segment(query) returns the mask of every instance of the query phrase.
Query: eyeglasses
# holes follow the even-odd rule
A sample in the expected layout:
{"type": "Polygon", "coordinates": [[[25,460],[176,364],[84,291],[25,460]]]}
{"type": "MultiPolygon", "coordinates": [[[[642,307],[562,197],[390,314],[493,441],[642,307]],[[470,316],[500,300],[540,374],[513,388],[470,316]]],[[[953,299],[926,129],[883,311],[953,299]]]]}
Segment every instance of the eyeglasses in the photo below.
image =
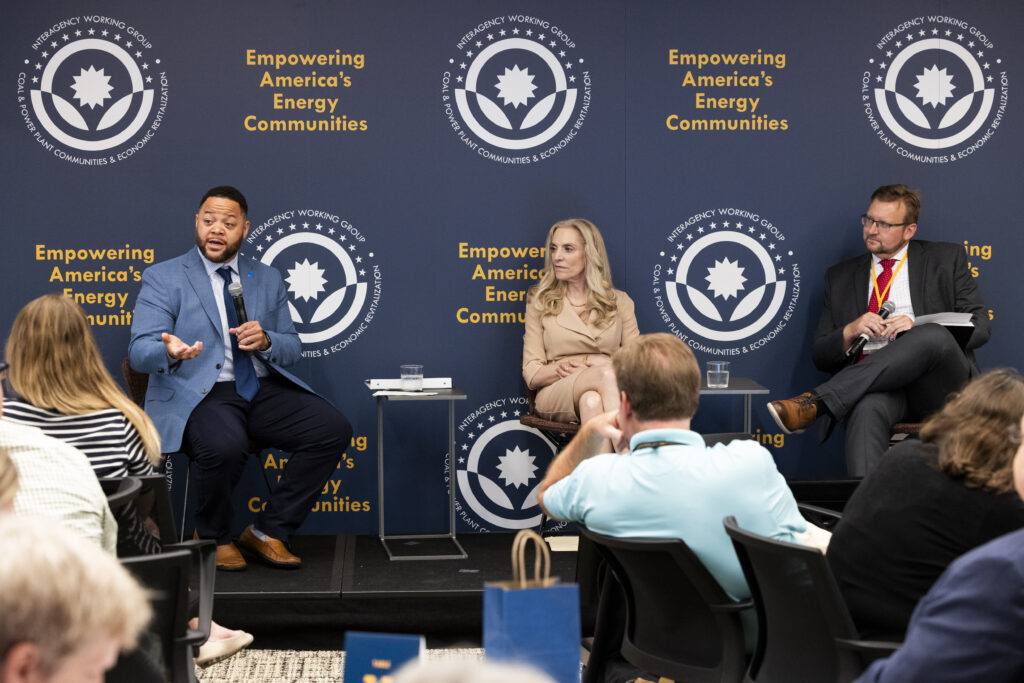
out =
{"type": "Polygon", "coordinates": [[[862,226],[869,227],[872,223],[882,231],[887,231],[897,227],[909,225],[906,223],[893,224],[871,218],[866,214],[862,214],[861,219],[862,226]]]}

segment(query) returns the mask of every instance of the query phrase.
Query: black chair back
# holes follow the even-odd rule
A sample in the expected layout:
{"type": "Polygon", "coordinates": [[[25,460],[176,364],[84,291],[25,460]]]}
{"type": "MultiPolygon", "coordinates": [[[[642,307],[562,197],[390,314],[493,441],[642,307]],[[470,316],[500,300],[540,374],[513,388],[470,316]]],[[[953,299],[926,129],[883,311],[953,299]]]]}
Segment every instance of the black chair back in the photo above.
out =
{"type": "Polygon", "coordinates": [[[824,555],[818,549],[763,537],[740,528],[733,516],[724,519],[725,530],[732,540],[752,594],[758,619],[760,666],[749,677],[757,683],[790,683],[794,681],[814,681],[824,683],[854,681],[873,657],[893,652],[899,644],[860,640],[824,555]]]}
{"type": "MultiPolygon", "coordinates": [[[[746,668],[744,636],[740,613],[751,606],[750,601],[736,602],[728,595],[684,542],[678,539],[634,538],[615,538],[596,533],[579,524],[579,532],[596,546],[621,586],[626,605],[625,632],[621,647],[622,656],[634,666],[653,674],[678,681],[709,682],[742,681],[746,668]]],[[[596,645],[602,626],[599,621],[595,635],[596,645]]]]}
{"type": "Polygon", "coordinates": [[[125,558],[122,563],[142,585],[149,589],[150,603],[153,609],[153,617],[148,629],[159,638],[163,662],[173,683],[190,683],[195,681],[193,646],[203,642],[207,636],[188,629],[189,611],[189,600],[188,585],[190,568],[193,562],[192,553],[187,550],[177,550],[160,554],[125,558]]]}
{"type": "Polygon", "coordinates": [[[210,634],[215,587],[216,563],[216,543],[212,540],[189,540],[179,542],[174,528],[172,506],[165,476],[160,473],[133,477],[104,479],[100,480],[104,488],[124,487],[124,482],[134,482],[133,492],[137,495],[140,506],[147,505],[147,509],[141,512],[154,520],[160,532],[160,543],[164,554],[182,551],[188,552],[190,557],[189,573],[187,577],[187,584],[192,590],[190,601],[190,616],[197,616],[199,620],[195,638],[202,634],[201,644],[210,634]]]}
{"type": "Polygon", "coordinates": [[[842,514],[836,510],[806,503],[798,503],[798,509],[802,517],[807,521],[829,531],[835,528],[835,527],[842,518],[842,514]]]}
{"type": "Polygon", "coordinates": [[[114,478],[99,478],[100,484],[107,498],[107,502],[111,511],[115,516],[122,510],[139,497],[143,484],[135,477],[116,477],[114,478]]]}
{"type": "Polygon", "coordinates": [[[137,477],[142,486],[140,498],[145,499],[151,495],[151,503],[149,510],[151,518],[155,521],[160,533],[160,540],[162,545],[167,545],[177,542],[179,538],[174,525],[174,513],[166,476],[162,474],[156,473],[137,477]]]}

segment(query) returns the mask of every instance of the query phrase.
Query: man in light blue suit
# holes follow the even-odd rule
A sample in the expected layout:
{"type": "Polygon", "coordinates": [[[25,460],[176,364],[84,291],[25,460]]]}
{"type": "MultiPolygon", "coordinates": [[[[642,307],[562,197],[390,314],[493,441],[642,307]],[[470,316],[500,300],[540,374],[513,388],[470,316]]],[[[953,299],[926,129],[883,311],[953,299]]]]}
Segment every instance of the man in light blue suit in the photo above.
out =
{"type": "Polygon", "coordinates": [[[293,531],[302,523],[351,440],[351,425],[341,413],[284,368],[300,359],[301,345],[288,311],[286,290],[278,270],[237,254],[248,231],[247,201],[236,188],[221,186],[205,193],[195,219],[195,249],[146,269],[135,308],[129,352],[132,368],[150,375],[145,408],[159,431],[164,452],[184,451],[193,461],[192,475],[197,492],[196,529],[198,537],[216,539],[218,569],[241,570],[247,565],[231,538],[231,494],[242,472],[251,439],[292,453],[284,472],[263,510],[239,538],[239,543],[271,566],[297,569],[302,561],[284,546],[293,531]],[[245,307],[237,312],[228,288],[240,283],[245,307]]]}

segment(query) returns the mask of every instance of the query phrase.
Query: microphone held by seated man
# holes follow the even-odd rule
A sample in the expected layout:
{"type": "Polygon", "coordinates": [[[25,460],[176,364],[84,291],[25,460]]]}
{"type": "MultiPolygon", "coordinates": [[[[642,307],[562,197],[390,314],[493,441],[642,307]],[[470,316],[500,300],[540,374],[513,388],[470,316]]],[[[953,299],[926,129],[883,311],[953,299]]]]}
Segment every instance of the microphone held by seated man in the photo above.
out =
{"type": "Polygon", "coordinates": [[[190,469],[199,502],[195,513],[197,537],[216,539],[218,569],[243,570],[247,564],[232,540],[232,493],[240,478],[251,440],[291,453],[288,464],[263,509],[237,541],[265,563],[282,568],[298,568],[302,561],[285,545],[308,514],[350,442],[352,430],[347,418],[287,369],[301,358],[301,345],[288,308],[288,294],[278,270],[237,253],[249,230],[247,199],[236,188],[220,186],[206,192],[195,216],[195,247],[179,257],[152,266],[144,272],[133,319],[129,355],[133,369],[150,374],[145,409],[155,423],[165,452],[184,451],[195,465],[190,469]],[[240,321],[228,286],[244,281],[248,322],[240,321]]]}
{"type": "Polygon", "coordinates": [[[836,420],[845,424],[845,451],[848,474],[861,478],[875,467],[887,448],[891,426],[898,422],[922,420],[940,408],[946,397],[979,373],[972,351],[989,340],[991,324],[961,245],[916,239],[921,195],[903,184],[881,186],[873,193],[866,213],[861,216],[862,237],[869,254],[856,256],[830,268],[826,273],[823,307],[811,351],[815,367],[834,376],[826,382],[791,399],[771,401],[766,407],[781,429],[788,434],[802,432],[820,417],[826,417],[826,438],[836,420]],[[914,325],[916,316],[947,312],[968,313],[973,327],[962,346],[947,328],[933,323],[914,325]],[[849,364],[846,351],[861,334],[871,338],[853,364],[849,364]],[[879,313],[885,303],[894,303],[893,315],[885,318],[879,313]]]}

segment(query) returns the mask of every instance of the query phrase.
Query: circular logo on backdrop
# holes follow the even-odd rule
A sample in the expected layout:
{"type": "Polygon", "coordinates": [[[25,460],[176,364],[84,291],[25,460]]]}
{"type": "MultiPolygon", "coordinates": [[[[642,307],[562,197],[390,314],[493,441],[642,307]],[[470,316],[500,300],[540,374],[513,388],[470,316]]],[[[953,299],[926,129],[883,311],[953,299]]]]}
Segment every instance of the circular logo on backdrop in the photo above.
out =
{"type": "Polygon", "coordinates": [[[907,20],[892,29],[879,39],[862,78],[862,102],[869,124],[882,141],[901,156],[925,163],[954,161],[972,154],[992,137],[1003,120],[1008,98],[1008,76],[997,48],[981,30],[962,19],[942,16],[926,16],[907,20]]]}
{"type": "Polygon", "coordinates": [[[779,334],[791,318],[799,299],[800,287],[800,270],[794,253],[781,230],[768,219],[755,212],[733,208],[719,208],[695,214],[679,225],[668,235],[666,247],[659,252],[652,275],[654,302],[663,321],[671,332],[699,351],[719,355],[737,355],[761,348],[779,334]]]}
{"type": "MultiPolygon", "coordinates": [[[[457,426],[455,462],[457,488],[456,511],[463,523],[475,531],[501,531],[535,527],[540,523],[542,514],[537,499],[539,484],[556,453],[555,446],[536,429],[524,426],[519,421],[519,417],[526,408],[527,400],[523,397],[507,397],[490,401],[468,415],[457,426]]],[[[565,523],[560,523],[557,528],[565,527],[565,523]]]]}
{"type": "Polygon", "coordinates": [[[246,255],[278,268],[284,280],[288,296],[288,308],[303,346],[303,357],[322,357],[345,349],[362,335],[376,315],[381,296],[382,274],[374,252],[368,249],[365,236],[347,220],[325,211],[303,209],[283,212],[251,229],[246,239],[246,255]]]}
{"type": "Polygon", "coordinates": [[[17,99],[20,115],[27,129],[44,149],[62,160],[82,165],[106,165],[123,161],[141,150],[156,133],[165,116],[169,81],[161,60],[142,31],[120,19],[97,16],[79,16],[60,20],[34,39],[17,80],[17,99]]]}
{"type": "Polygon", "coordinates": [[[500,163],[511,164],[535,163],[555,155],[573,141],[581,130],[590,108],[591,92],[591,70],[568,32],[544,19],[522,15],[505,15],[483,21],[463,34],[456,44],[441,79],[441,98],[443,114],[457,138],[476,154],[500,163]]]}

